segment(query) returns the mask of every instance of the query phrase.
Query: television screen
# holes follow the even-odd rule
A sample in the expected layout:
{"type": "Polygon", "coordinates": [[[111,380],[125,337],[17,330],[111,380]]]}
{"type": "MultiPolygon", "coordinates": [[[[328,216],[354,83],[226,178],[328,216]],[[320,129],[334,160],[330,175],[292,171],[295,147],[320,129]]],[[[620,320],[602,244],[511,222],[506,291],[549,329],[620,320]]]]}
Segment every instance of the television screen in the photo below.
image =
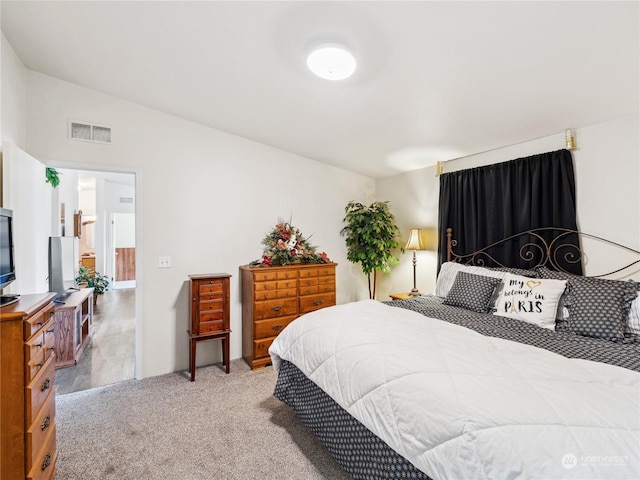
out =
{"type": "Polygon", "coordinates": [[[0,290],[15,280],[15,272],[13,250],[12,214],[11,210],[0,208],[0,290]]]}

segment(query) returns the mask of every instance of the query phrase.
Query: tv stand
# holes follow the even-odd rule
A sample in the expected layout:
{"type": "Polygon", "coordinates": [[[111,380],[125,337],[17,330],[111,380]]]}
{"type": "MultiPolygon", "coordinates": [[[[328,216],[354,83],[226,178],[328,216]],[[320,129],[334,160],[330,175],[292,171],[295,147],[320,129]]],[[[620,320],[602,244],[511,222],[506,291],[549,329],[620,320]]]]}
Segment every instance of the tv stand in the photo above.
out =
{"type": "Polygon", "coordinates": [[[55,368],[72,366],[77,364],[92,334],[93,300],[94,293],[93,288],[84,288],[77,291],[67,291],[60,295],[54,300],[55,308],[55,368]]]}
{"type": "Polygon", "coordinates": [[[7,294],[3,295],[0,295],[0,306],[3,306],[11,304],[16,302],[20,299],[20,295],[16,294],[14,295],[7,294]]]}

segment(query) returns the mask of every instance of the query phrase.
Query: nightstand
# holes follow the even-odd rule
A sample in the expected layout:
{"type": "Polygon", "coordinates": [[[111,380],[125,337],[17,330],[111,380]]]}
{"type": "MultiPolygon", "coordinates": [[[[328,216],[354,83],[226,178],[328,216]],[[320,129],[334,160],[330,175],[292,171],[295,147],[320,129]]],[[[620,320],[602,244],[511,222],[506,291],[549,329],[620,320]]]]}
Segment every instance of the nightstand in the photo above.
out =
{"type": "Polygon", "coordinates": [[[389,295],[392,300],[402,300],[414,298],[414,296],[409,293],[395,293],[389,295]]]}

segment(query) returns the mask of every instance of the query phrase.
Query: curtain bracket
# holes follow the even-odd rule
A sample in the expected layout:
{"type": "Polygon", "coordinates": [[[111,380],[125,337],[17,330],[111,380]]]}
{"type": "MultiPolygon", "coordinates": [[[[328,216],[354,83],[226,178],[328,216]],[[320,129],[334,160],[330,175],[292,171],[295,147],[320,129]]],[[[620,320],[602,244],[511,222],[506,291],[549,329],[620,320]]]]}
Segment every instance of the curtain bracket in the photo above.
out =
{"type": "Polygon", "coordinates": [[[435,176],[437,177],[444,173],[444,162],[438,161],[435,166],[435,170],[436,170],[435,176]]]}
{"type": "Polygon", "coordinates": [[[565,132],[565,146],[567,150],[574,150],[577,148],[575,138],[571,129],[566,129],[565,132]]]}

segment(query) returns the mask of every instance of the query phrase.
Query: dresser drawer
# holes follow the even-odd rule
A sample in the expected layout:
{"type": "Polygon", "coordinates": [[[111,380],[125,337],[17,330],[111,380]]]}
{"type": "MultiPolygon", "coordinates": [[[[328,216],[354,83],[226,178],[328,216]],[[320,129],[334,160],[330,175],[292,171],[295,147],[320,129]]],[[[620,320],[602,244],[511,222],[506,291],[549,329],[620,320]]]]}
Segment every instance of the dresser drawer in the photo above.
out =
{"type": "Polygon", "coordinates": [[[276,282],[277,284],[277,288],[280,289],[287,289],[296,288],[297,286],[297,280],[280,280],[276,282]]]}
{"type": "Polygon", "coordinates": [[[297,296],[298,292],[297,293],[297,288],[290,288],[286,289],[278,289],[276,293],[278,299],[279,298],[294,298],[297,296]]]}
{"type": "Polygon", "coordinates": [[[198,332],[200,335],[204,334],[217,332],[225,330],[224,325],[224,321],[223,319],[217,320],[205,322],[201,322],[199,325],[198,332]]]}
{"type": "Polygon", "coordinates": [[[333,267],[322,267],[318,269],[318,276],[330,276],[335,279],[335,268],[333,267]]]}
{"type": "Polygon", "coordinates": [[[273,341],[277,337],[269,337],[271,338],[260,339],[254,341],[254,347],[253,356],[255,360],[259,359],[264,358],[269,356],[268,350],[273,341]]]}
{"type": "Polygon", "coordinates": [[[56,447],[56,429],[54,424],[46,437],[45,442],[37,453],[34,453],[32,459],[33,464],[30,469],[27,469],[28,473],[27,480],[49,480],[53,479],[56,471],[55,465],[58,457],[58,453],[56,447]]]}
{"type": "Polygon", "coordinates": [[[317,286],[319,281],[320,280],[316,277],[307,277],[309,278],[301,279],[300,282],[300,288],[312,286],[317,286]]]}
{"type": "Polygon", "coordinates": [[[46,359],[48,359],[55,347],[54,330],[54,321],[50,320],[47,324],[34,335],[24,344],[25,352],[25,362],[27,366],[26,375],[27,384],[37,373],[42,367],[46,359]]]}
{"type": "Polygon", "coordinates": [[[275,280],[271,281],[257,282],[254,285],[254,289],[257,295],[258,292],[269,291],[274,291],[278,288],[277,285],[278,282],[275,280]]]}
{"type": "Polygon", "coordinates": [[[51,356],[55,350],[55,322],[52,318],[51,322],[46,325],[45,326],[43,331],[44,339],[45,356],[45,360],[51,356]]]}
{"type": "Polygon", "coordinates": [[[48,440],[48,436],[55,427],[55,392],[51,388],[43,406],[36,416],[34,421],[28,429],[26,435],[26,440],[27,452],[32,454],[27,456],[27,471],[31,470],[31,467],[37,463],[39,453],[48,440]]]}
{"type": "Polygon", "coordinates": [[[320,271],[316,268],[304,268],[306,269],[301,269],[299,272],[299,278],[304,279],[312,277],[317,277],[319,272],[320,271]]]}
{"type": "Polygon", "coordinates": [[[255,322],[254,327],[254,339],[260,339],[277,336],[287,325],[298,317],[294,315],[292,316],[282,317],[273,319],[261,320],[255,322]]]}
{"type": "Polygon", "coordinates": [[[55,304],[50,304],[39,312],[31,317],[26,321],[24,323],[24,338],[28,339],[31,337],[40,329],[51,320],[53,320],[55,304]]]}
{"type": "Polygon", "coordinates": [[[297,279],[298,276],[296,271],[294,270],[286,270],[282,271],[277,271],[276,274],[276,278],[279,280],[293,279],[297,279]]]}
{"type": "Polygon", "coordinates": [[[205,281],[198,281],[198,290],[200,297],[205,296],[211,294],[222,294],[224,290],[223,282],[220,280],[209,280],[205,281]]]}
{"type": "Polygon", "coordinates": [[[256,283],[260,282],[277,280],[277,273],[273,271],[263,270],[264,271],[259,271],[253,272],[254,278],[254,282],[256,283]]]}
{"type": "Polygon", "coordinates": [[[272,300],[261,302],[256,302],[255,307],[255,320],[259,320],[290,315],[295,315],[297,312],[297,298],[291,298],[289,299],[284,299],[272,300]]]}
{"type": "Polygon", "coordinates": [[[54,378],[55,374],[54,363],[54,356],[52,355],[46,360],[44,365],[27,386],[25,390],[25,399],[26,403],[25,407],[26,425],[31,425],[45,401],[50,391],[54,389],[54,378]]]}
{"type": "Polygon", "coordinates": [[[310,286],[301,286],[299,290],[300,296],[307,295],[319,294],[319,289],[318,285],[312,285],[310,286]]]}
{"type": "Polygon", "coordinates": [[[306,297],[300,297],[300,313],[301,315],[315,310],[335,305],[335,294],[319,294],[306,297]]]}
{"type": "Polygon", "coordinates": [[[319,277],[318,278],[318,285],[335,285],[335,276],[321,276],[319,277]]]}
{"type": "Polygon", "coordinates": [[[335,292],[335,283],[323,283],[325,284],[320,284],[318,287],[318,293],[330,293],[335,292]]]}
{"type": "Polygon", "coordinates": [[[201,304],[203,303],[207,303],[216,302],[220,303],[224,300],[224,296],[222,292],[210,292],[203,295],[198,295],[198,300],[201,304]]]}
{"type": "Polygon", "coordinates": [[[200,314],[217,311],[222,311],[224,302],[222,297],[216,298],[211,299],[208,295],[207,297],[201,297],[198,303],[198,309],[200,314]]]}

